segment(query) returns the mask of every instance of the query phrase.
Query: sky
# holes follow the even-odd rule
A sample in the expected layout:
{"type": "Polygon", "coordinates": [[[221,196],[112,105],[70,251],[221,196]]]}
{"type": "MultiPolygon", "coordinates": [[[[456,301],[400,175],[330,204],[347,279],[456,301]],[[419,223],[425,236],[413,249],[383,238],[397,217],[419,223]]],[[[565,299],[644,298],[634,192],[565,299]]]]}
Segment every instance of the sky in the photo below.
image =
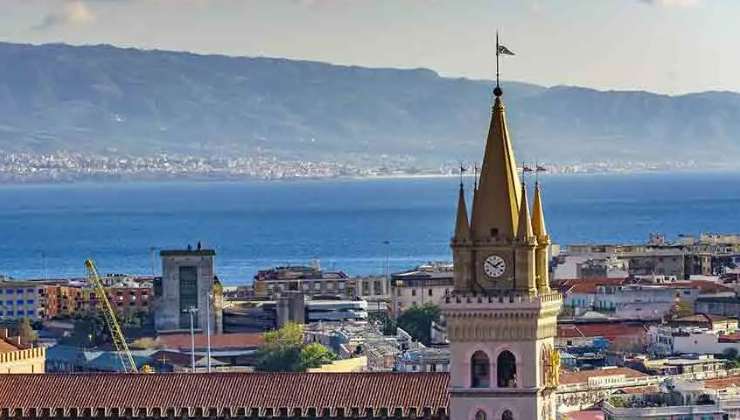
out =
{"type": "Polygon", "coordinates": [[[252,56],[285,57],[373,67],[430,68],[445,76],[490,79],[495,76],[495,32],[500,30],[501,42],[517,54],[502,60],[502,78],[546,85],[573,85],[604,89],[631,90],[636,89],[672,94],[710,90],[740,91],[740,24],[740,0],[0,0],[0,41],[30,43],[111,44],[119,46],[252,56]]]}

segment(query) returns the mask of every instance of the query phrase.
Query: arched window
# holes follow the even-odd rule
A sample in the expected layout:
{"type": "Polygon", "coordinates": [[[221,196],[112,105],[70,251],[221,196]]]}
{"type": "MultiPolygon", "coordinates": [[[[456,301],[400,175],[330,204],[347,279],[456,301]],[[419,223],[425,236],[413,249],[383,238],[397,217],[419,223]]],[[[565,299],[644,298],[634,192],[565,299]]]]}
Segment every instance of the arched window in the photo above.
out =
{"type": "Polygon", "coordinates": [[[501,420],[514,420],[514,418],[512,412],[509,410],[505,410],[502,415],[502,416],[501,420]]]}
{"type": "Polygon", "coordinates": [[[478,410],[475,415],[475,416],[474,420],[486,420],[486,413],[482,410],[478,410]]]}
{"type": "Polygon", "coordinates": [[[489,359],[485,352],[481,351],[476,351],[471,358],[471,387],[476,388],[486,388],[490,387],[490,364],[489,359]]]}
{"type": "Polygon", "coordinates": [[[502,351],[497,358],[497,383],[498,387],[507,388],[517,386],[516,361],[515,356],[507,350],[502,351]]]}

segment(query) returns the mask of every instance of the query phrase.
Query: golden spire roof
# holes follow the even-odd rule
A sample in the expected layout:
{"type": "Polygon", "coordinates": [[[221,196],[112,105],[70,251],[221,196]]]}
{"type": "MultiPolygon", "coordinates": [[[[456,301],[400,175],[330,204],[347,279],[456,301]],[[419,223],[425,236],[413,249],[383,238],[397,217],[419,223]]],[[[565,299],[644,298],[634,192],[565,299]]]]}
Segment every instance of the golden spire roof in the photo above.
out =
{"type": "Polygon", "coordinates": [[[466,241],[470,240],[470,228],[468,218],[463,185],[461,181],[460,186],[458,204],[454,237],[454,241],[466,241]]]}
{"type": "Polygon", "coordinates": [[[522,183],[521,202],[518,217],[517,240],[523,242],[527,242],[534,239],[535,237],[532,226],[529,210],[525,184],[522,183]]]}
{"type": "Polygon", "coordinates": [[[497,236],[501,239],[510,240],[515,239],[521,200],[520,191],[521,186],[511,143],[509,136],[503,103],[498,89],[496,96],[482,164],[479,186],[476,192],[473,204],[473,215],[471,227],[473,239],[478,240],[484,240],[497,236]]]}
{"type": "Polygon", "coordinates": [[[535,189],[533,209],[533,213],[532,226],[534,233],[538,239],[542,240],[547,238],[548,234],[547,233],[543,209],[542,202],[541,194],[541,190],[539,182],[535,182],[535,189]]]}

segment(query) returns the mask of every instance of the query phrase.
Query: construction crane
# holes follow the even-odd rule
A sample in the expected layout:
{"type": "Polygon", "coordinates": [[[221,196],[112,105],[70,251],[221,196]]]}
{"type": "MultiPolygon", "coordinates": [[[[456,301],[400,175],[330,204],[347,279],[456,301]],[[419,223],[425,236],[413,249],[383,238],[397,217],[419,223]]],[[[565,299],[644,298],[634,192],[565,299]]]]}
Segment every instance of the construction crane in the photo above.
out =
{"type": "Polygon", "coordinates": [[[103,314],[123,370],[126,373],[138,373],[137,366],[129,349],[114,310],[108,298],[106,290],[99,275],[93,259],[86,259],[85,266],[87,270],[89,282],[93,285],[99,306],[103,314]]]}

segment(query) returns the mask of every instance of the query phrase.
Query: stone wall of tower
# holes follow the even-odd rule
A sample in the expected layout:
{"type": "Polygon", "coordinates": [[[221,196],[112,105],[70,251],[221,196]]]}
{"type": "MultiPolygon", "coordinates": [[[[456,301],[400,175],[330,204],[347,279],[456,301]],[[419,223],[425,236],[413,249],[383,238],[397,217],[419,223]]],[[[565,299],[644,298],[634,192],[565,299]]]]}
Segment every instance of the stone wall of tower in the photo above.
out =
{"type": "Polygon", "coordinates": [[[537,288],[540,293],[546,293],[550,291],[549,282],[549,249],[550,245],[549,241],[545,242],[539,243],[535,249],[535,255],[537,284],[537,288]]]}
{"type": "Polygon", "coordinates": [[[452,248],[453,252],[454,282],[454,289],[462,291],[465,290],[469,290],[471,283],[471,277],[475,274],[471,273],[471,268],[473,265],[473,253],[470,243],[460,242],[456,242],[453,238],[452,248]]]}
{"type": "Polygon", "coordinates": [[[555,410],[554,387],[549,380],[550,374],[544,360],[554,347],[554,338],[556,331],[556,317],[560,307],[560,294],[552,293],[546,295],[534,296],[523,294],[506,297],[454,296],[447,299],[442,306],[447,320],[451,354],[450,377],[450,419],[455,420],[473,420],[477,411],[482,410],[488,419],[501,419],[505,410],[511,411],[514,419],[554,419],[555,410]],[[516,380],[514,386],[502,386],[498,383],[499,361],[503,352],[509,352],[515,356],[516,380]],[[484,352],[488,359],[489,385],[477,388],[473,382],[473,357],[478,352],[484,352]]]}
{"type": "Polygon", "coordinates": [[[516,276],[517,288],[526,289],[530,293],[535,293],[537,288],[536,281],[536,271],[535,248],[535,244],[523,244],[516,248],[516,276]]]}

